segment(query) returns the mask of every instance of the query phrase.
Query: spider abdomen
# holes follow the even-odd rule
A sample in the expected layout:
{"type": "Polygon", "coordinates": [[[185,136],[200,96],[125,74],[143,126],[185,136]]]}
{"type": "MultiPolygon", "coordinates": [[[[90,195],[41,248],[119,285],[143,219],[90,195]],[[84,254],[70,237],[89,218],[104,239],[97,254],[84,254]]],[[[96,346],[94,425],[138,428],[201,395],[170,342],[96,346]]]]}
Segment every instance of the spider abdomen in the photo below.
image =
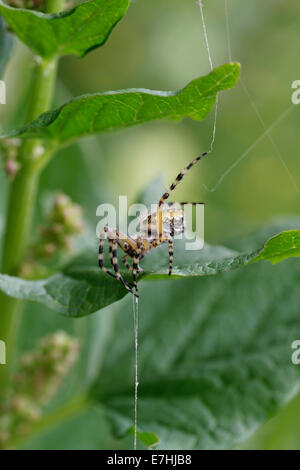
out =
{"type": "MultiPolygon", "coordinates": [[[[180,234],[184,233],[185,228],[184,219],[184,211],[180,209],[169,208],[161,211],[162,235],[166,237],[173,237],[180,234]]],[[[159,213],[155,212],[151,213],[141,221],[140,226],[140,232],[145,236],[156,238],[154,237],[159,237],[159,219],[157,215],[159,213]]]]}

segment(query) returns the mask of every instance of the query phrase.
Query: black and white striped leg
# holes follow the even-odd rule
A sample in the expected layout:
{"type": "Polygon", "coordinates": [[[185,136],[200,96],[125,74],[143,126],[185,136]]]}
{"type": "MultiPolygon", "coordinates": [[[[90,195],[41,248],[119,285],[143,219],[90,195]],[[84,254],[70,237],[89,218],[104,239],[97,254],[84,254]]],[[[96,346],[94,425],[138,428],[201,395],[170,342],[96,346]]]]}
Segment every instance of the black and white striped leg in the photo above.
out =
{"type": "Polygon", "coordinates": [[[135,252],[133,256],[133,263],[132,267],[133,279],[133,284],[136,290],[138,290],[137,283],[137,275],[138,267],[139,257],[137,253],[135,252]]]}
{"type": "Polygon", "coordinates": [[[103,263],[103,259],[104,253],[103,255],[104,248],[104,244],[105,242],[104,233],[108,231],[106,230],[105,230],[101,233],[100,237],[99,246],[99,251],[98,260],[100,269],[111,276],[115,278],[116,278],[116,275],[106,268],[103,263]]]}
{"type": "Polygon", "coordinates": [[[108,238],[109,249],[109,253],[110,259],[115,271],[115,273],[112,272],[104,266],[103,259],[104,244],[105,242],[106,236],[110,234],[115,235],[115,233],[111,232],[108,227],[105,227],[103,231],[100,236],[99,247],[99,251],[98,260],[100,269],[114,278],[120,281],[124,286],[128,290],[133,294],[137,296],[134,292],[122,277],[120,273],[119,274],[117,255],[116,246],[117,248],[117,240],[114,238],[108,238]],[[116,266],[114,266],[114,262],[116,259],[116,266]]]}
{"type": "Polygon", "coordinates": [[[208,152],[204,152],[196,158],[180,172],[177,176],[175,180],[171,185],[166,193],[164,193],[160,199],[158,204],[158,208],[160,208],[166,199],[168,199],[171,193],[176,187],[183,178],[186,173],[200,160],[208,154],[208,152]]]}
{"type": "Polygon", "coordinates": [[[183,202],[179,202],[178,204],[182,206],[185,205],[191,205],[195,206],[200,205],[205,205],[205,203],[203,202],[194,202],[187,201],[183,202]]]}
{"type": "Polygon", "coordinates": [[[126,255],[122,257],[122,261],[126,267],[129,271],[132,271],[132,265],[131,267],[127,260],[128,256],[129,255],[126,255]]]}
{"type": "Polygon", "coordinates": [[[117,254],[117,240],[115,239],[109,239],[109,253],[111,261],[113,267],[115,272],[116,278],[118,280],[123,284],[125,288],[137,297],[139,296],[131,289],[131,288],[128,284],[123,278],[119,270],[117,254]]]}
{"type": "Polygon", "coordinates": [[[173,240],[171,239],[168,240],[169,246],[169,277],[172,273],[173,265],[173,240]]]}
{"type": "MultiPolygon", "coordinates": [[[[127,259],[129,255],[126,255],[122,257],[122,261],[126,267],[131,273],[133,270],[132,266],[128,263],[127,259]]],[[[138,265],[137,269],[137,273],[139,273],[144,271],[142,267],[138,265]]]]}

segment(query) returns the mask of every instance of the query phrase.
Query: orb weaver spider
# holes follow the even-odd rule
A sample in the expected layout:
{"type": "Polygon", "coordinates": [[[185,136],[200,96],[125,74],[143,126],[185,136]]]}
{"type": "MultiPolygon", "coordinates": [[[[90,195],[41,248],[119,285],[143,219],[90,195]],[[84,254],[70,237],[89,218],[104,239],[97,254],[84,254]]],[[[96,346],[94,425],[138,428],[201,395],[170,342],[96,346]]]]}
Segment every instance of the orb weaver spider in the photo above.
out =
{"type": "Polygon", "coordinates": [[[167,241],[169,245],[169,275],[172,275],[173,261],[173,240],[174,236],[184,232],[184,212],[180,206],[187,203],[173,203],[165,204],[164,202],[182,179],[185,174],[202,158],[209,153],[205,152],[196,158],[185,168],[179,173],[167,192],[162,195],[158,203],[156,212],[149,212],[140,219],[140,230],[141,234],[134,237],[130,237],[120,232],[116,229],[112,229],[106,226],[100,234],[99,251],[98,259],[100,269],[121,282],[127,290],[137,297],[139,295],[131,288],[133,287],[137,292],[137,274],[143,271],[139,264],[146,253],[167,241]],[[123,250],[124,254],[122,261],[128,270],[132,272],[133,280],[132,284],[125,281],[119,270],[117,251],[118,246],[123,250]],[[112,272],[105,267],[103,263],[103,250],[106,237],[108,240],[109,256],[114,272],[112,272]],[[132,267],[127,260],[128,257],[132,258],[132,267]]]}

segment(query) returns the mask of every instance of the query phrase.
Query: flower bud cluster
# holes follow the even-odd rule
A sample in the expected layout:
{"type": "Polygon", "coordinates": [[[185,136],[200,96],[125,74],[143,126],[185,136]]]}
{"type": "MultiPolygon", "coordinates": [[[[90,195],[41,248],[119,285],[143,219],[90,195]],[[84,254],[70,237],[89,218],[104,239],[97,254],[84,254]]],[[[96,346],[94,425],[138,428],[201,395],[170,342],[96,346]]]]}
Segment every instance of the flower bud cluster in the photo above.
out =
{"type": "Polygon", "coordinates": [[[0,448],[6,448],[10,441],[15,438],[21,437],[27,434],[34,423],[40,420],[43,415],[43,411],[42,406],[48,403],[52,397],[56,394],[59,389],[62,379],[67,375],[77,358],[79,349],[79,343],[77,339],[72,338],[62,330],[41,339],[34,350],[23,355],[20,360],[20,370],[15,376],[13,382],[13,390],[9,399],[1,413],[0,422],[0,448]]]}
{"type": "Polygon", "coordinates": [[[11,6],[15,8],[31,9],[36,10],[44,11],[45,7],[45,0],[10,0],[6,2],[11,6]]]}
{"type": "Polygon", "coordinates": [[[84,228],[82,217],[82,210],[81,206],[75,203],[66,195],[62,193],[58,193],[55,198],[53,207],[48,217],[47,224],[39,228],[39,236],[31,250],[30,255],[22,265],[19,274],[21,277],[30,278],[42,277],[48,273],[47,266],[43,266],[42,262],[46,263],[53,260],[58,262],[60,258],[70,252],[72,248],[72,241],[74,237],[82,233],[84,228]]]}
{"type": "Polygon", "coordinates": [[[4,160],[4,168],[7,174],[12,181],[18,172],[20,168],[20,164],[17,160],[17,157],[21,142],[19,139],[3,139],[1,142],[1,146],[0,150],[4,160]]]}

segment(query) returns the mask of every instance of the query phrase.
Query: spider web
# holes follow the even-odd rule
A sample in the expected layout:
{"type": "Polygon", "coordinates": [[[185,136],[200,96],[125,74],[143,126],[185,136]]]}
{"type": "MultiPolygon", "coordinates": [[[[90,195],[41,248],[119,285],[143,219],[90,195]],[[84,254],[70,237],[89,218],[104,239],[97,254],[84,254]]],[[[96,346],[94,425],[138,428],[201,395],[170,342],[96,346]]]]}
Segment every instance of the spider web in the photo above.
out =
{"type": "MultiPolygon", "coordinates": [[[[262,127],[263,133],[238,157],[235,160],[221,175],[214,186],[210,188],[203,184],[204,188],[210,192],[214,192],[220,186],[223,181],[254,148],[263,140],[267,137],[272,146],[275,153],[285,170],[291,182],[300,197],[300,189],[287,165],[281,152],[271,135],[271,131],[289,115],[296,106],[290,105],[268,128],[266,125],[254,101],[251,96],[247,87],[241,77],[240,82],[245,93],[262,127]]],[[[134,439],[133,446],[135,451],[137,447],[137,426],[138,384],[138,334],[139,330],[138,321],[139,309],[138,298],[133,295],[133,310],[134,332],[135,358],[134,402],[134,439]]],[[[208,37],[204,13],[203,5],[201,0],[195,0],[200,9],[201,20],[205,43],[209,61],[210,69],[213,70],[213,64],[212,57],[209,45],[208,37]]],[[[224,0],[226,28],[226,35],[228,55],[229,62],[232,62],[232,53],[230,33],[230,25],[228,4],[228,0],[224,0]]],[[[218,94],[216,100],[211,139],[208,153],[213,152],[214,148],[216,133],[218,109],[218,94]]]]}
{"type": "Polygon", "coordinates": [[[137,447],[137,415],[138,393],[138,384],[139,386],[138,379],[138,323],[139,303],[138,305],[139,299],[132,294],[133,302],[133,310],[134,330],[134,334],[135,356],[135,374],[134,397],[134,443],[133,445],[135,451],[137,447]]]}
{"type": "MultiPolygon", "coordinates": [[[[240,81],[242,88],[254,111],[263,129],[263,133],[239,156],[235,160],[221,175],[213,186],[209,188],[207,185],[203,184],[203,187],[210,192],[214,192],[220,186],[223,181],[258,144],[267,137],[273,148],[277,157],[282,165],[289,178],[291,183],[300,197],[300,189],[291,172],[279,148],[271,135],[271,131],[288,116],[295,107],[292,103],[268,128],[262,117],[253,99],[250,94],[248,89],[242,78],[240,76],[240,81]]],[[[232,62],[232,52],[230,32],[230,21],[228,4],[229,0],[224,0],[226,28],[226,35],[228,55],[229,62],[232,62]]],[[[201,0],[197,0],[200,10],[205,42],[207,50],[210,66],[212,71],[213,65],[209,45],[207,32],[203,10],[203,5],[201,0]]],[[[216,125],[218,106],[218,101],[217,99],[215,109],[214,123],[213,127],[211,143],[209,152],[213,151],[216,131],[216,125]]]]}
{"type": "MultiPolygon", "coordinates": [[[[213,71],[213,65],[212,58],[210,50],[206,25],[204,14],[202,1],[198,0],[197,3],[199,5],[203,30],[205,43],[206,47],[211,71],[213,71]]],[[[211,141],[208,153],[210,153],[213,151],[215,139],[216,131],[217,118],[218,108],[218,95],[219,97],[218,93],[216,97],[215,109],[214,118],[211,141]]]]}

